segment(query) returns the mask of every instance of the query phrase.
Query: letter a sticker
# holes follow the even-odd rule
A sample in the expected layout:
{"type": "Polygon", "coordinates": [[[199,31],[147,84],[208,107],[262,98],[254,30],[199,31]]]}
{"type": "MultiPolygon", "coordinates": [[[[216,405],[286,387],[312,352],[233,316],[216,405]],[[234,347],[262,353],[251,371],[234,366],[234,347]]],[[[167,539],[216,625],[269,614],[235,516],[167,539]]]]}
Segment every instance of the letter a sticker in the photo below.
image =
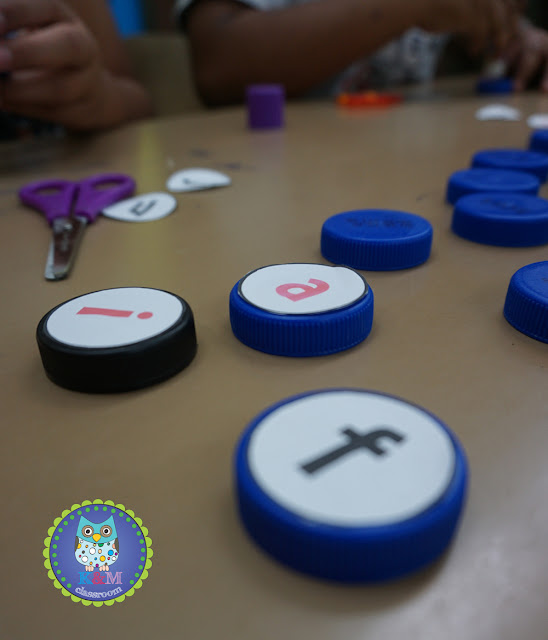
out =
{"type": "Polygon", "coordinates": [[[296,302],[323,293],[329,289],[329,284],[321,280],[312,278],[308,280],[309,284],[290,283],[281,285],[276,288],[276,292],[280,295],[296,302]],[[295,292],[295,290],[300,290],[300,292],[295,292]]]}
{"type": "Polygon", "coordinates": [[[346,267],[299,263],[271,265],[257,269],[246,276],[239,282],[239,295],[249,303],[263,310],[273,313],[302,315],[329,312],[352,305],[367,294],[368,288],[364,279],[356,272],[346,267]]]}

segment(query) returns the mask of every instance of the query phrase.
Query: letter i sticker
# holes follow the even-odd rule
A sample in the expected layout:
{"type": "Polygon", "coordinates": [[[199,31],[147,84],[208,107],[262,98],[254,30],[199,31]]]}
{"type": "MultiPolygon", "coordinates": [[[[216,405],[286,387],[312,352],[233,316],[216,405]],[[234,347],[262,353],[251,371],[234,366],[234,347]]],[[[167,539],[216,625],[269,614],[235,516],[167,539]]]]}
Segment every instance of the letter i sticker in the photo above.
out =
{"type": "Polygon", "coordinates": [[[141,587],[152,565],[152,543],[147,529],[140,518],[122,505],[109,500],[86,500],[62,512],[49,529],[43,553],[48,576],[63,595],[86,606],[93,605],[97,607],[104,605],[110,606],[131,596],[141,587]]]}

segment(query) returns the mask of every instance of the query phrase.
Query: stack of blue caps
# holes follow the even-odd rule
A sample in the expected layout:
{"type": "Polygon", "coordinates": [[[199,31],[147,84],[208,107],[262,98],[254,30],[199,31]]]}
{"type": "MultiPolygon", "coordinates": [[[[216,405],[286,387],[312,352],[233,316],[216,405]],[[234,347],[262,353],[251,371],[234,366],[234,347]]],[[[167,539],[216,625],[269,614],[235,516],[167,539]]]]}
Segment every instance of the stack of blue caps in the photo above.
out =
{"type": "Polygon", "coordinates": [[[537,196],[541,183],[547,180],[548,172],[548,155],[536,151],[505,148],[480,150],[472,158],[472,168],[455,172],[449,179],[447,189],[447,200],[454,205],[452,229],[457,235],[475,242],[496,246],[519,247],[540,245],[548,242],[548,201],[537,196]]]}

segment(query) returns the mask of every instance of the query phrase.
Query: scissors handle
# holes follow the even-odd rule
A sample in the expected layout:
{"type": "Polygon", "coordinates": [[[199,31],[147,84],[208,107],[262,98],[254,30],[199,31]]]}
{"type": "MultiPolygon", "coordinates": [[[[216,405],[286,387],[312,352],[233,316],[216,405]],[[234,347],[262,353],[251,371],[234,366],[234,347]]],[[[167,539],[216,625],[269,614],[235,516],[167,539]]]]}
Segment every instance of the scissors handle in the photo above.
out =
{"type": "Polygon", "coordinates": [[[102,174],[83,180],[78,183],[78,196],[75,204],[74,215],[81,216],[87,219],[90,223],[94,221],[101,212],[108,206],[133,195],[135,191],[136,185],[135,181],[130,176],[123,174],[102,174]]]}
{"type": "Polygon", "coordinates": [[[41,180],[26,185],[19,190],[19,196],[21,201],[25,204],[34,208],[43,213],[50,224],[50,226],[57,217],[69,217],[78,185],[74,182],[62,180],[41,180]]]}

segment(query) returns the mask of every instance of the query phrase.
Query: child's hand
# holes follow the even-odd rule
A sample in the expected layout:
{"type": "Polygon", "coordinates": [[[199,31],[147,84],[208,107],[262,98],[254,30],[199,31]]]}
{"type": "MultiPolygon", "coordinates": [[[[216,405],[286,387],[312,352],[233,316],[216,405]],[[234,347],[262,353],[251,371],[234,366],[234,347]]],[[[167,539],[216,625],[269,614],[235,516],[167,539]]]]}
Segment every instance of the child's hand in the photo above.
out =
{"type": "Polygon", "coordinates": [[[428,31],[437,32],[447,32],[464,37],[471,53],[479,55],[486,51],[496,54],[506,47],[515,35],[517,27],[518,7],[515,0],[428,0],[422,3],[422,13],[423,17],[418,25],[428,31]]]}
{"type": "Polygon", "coordinates": [[[89,121],[89,127],[101,110],[99,92],[104,90],[105,78],[97,43],[88,29],[64,3],[56,0],[33,1],[29,0],[17,1],[0,1],[0,35],[16,31],[16,37],[0,43],[0,71],[9,72],[1,97],[2,108],[24,116],[59,122],[68,126],[89,121]]]}
{"type": "Polygon", "coordinates": [[[0,71],[8,74],[0,85],[0,109],[20,115],[58,123],[70,129],[95,129],[115,125],[143,111],[143,93],[131,78],[111,72],[105,62],[106,53],[90,29],[63,0],[0,0],[0,71]],[[1,37],[9,34],[13,36],[7,39],[1,37]]]}
{"type": "Polygon", "coordinates": [[[513,73],[515,89],[519,91],[525,89],[533,77],[540,73],[539,86],[542,91],[548,92],[548,32],[535,27],[526,20],[521,20],[519,27],[518,36],[513,40],[505,53],[504,57],[513,73]]]}

